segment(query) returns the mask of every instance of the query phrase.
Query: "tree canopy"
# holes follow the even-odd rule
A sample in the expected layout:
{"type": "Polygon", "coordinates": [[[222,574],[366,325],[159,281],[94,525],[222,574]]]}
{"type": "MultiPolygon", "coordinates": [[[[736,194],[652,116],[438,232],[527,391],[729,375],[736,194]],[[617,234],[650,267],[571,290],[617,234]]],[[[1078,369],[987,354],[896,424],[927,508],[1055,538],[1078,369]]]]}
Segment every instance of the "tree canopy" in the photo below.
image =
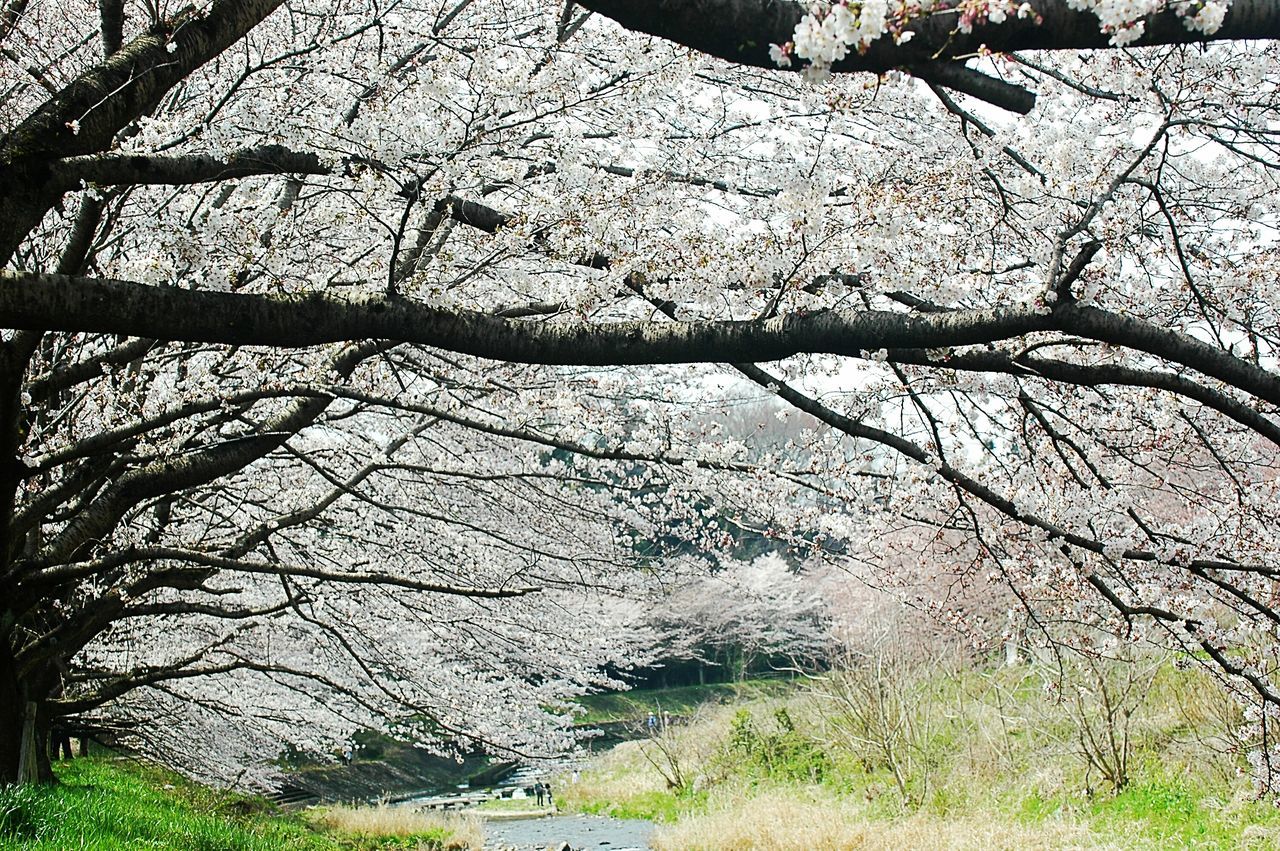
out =
{"type": "Polygon", "coordinates": [[[426,733],[532,753],[567,722],[544,714],[636,651],[615,595],[642,593],[662,574],[648,543],[674,526],[713,549],[729,521],[849,563],[899,571],[935,561],[978,589],[1002,581],[1045,642],[1110,635],[1172,644],[1213,666],[1256,712],[1259,780],[1270,785],[1276,632],[1277,252],[1276,2],[842,4],[809,9],[779,0],[463,0],[166,2],[7,0],[0,16],[0,454],[0,780],[40,773],[37,739],[58,723],[101,724],[170,754],[215,742],[235,761],[270,758],[271,743],[393,718],[426,733]],[[790,450],[761,455],[709,423],[739,395],[772,395],[816,424],[790,450]]]}

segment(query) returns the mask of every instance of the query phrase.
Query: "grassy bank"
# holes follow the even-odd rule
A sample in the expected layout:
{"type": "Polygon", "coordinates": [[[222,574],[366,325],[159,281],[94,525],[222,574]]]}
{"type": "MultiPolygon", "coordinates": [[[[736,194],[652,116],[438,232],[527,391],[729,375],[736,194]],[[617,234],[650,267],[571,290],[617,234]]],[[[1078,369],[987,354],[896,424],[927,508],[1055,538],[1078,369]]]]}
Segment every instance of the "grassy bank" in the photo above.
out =
{"type": "Polygon", "coordinates": [[[667,851],[690,849],[1008,848],[1280,848],[1280,814],[1272,803],[1258,800],[1245,771],[1238,712],[1211,681],[1155,659],[1132,665],[1084,666],[1065,680],[1055,671],[1029,667],[977,670],[954,665],[868,665],[851,674],[836,674],[780,697],[762,697],[704,709],[666,735],[623,745],[593,762],[576,783],[563,777],[558,788],[562,808],[653,819],[661,823],[654,844],[667,851]]]}
{"type": "Polygon", "coordinates": [[[423,851],[477,849],[481,846],[479,826],[460,820],[444,821],[402,811],[374,808],[357,811],[333,808],[310,811],[306,816],[283,813],[263,799],[212,790],[155,767],[101,759],[80,759],[58,765],[59,785],[46,787],[11,787],[0,789],[0,848],[30,851],[63,851],[67,849],[172,849],[176,851],[372,851],[376,849],[419,849],[423,851]]]}

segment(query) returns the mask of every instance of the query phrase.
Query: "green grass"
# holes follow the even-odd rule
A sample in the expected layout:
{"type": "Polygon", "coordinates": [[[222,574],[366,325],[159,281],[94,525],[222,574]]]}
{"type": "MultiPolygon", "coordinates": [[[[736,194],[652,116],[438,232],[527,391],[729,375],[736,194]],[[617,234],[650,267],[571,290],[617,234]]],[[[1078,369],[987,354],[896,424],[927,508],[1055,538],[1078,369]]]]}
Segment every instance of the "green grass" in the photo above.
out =
{"type": "Polygon", "coordinates": [[[643,724],[649,712],[667,712],[677,716],[688,716],[705,704],[734,702],[781,694],[793,687],[789,680],[759,679],[738,682],[676,687],[661,689],[647,689],[584,696],[576,701],[587,711],[577,720],[585,724],[601,724],[630,721],[643,724]]]}
{"type": "MultiPolygon", "coordinates": [[[[866,746],[867,730],[847,732],[852,721],[831,716],[831,698],[809,695],[800,687],[763,697],[742,695],[730,705],[673,728],[671,748],[642,740],[598,757],[566,800],[567,808],[612,815],[650,818],[682,829],[724,818],[709,834],[781,811],[812,793],[851,820],[883,825],[886,832],[953,823],[998,828],[1016,843],[1043,833],[1073,847],[1143,849],[1280,848],[1280,808],[1255,796],[1239,748],[1224,746],[1239,723],[1239,713],[1199,671],[1180,671],[1168,664],[1149,671],[1132,695],[1128,783],[1116,791],[1079,753],[1079,724],[1099,724],[1096,696],[1080,707],[1069,699],[1054,699],[1076,683],[1045,689],[1058,673],[1030,668],[924,667],[892,687],[901,689],[894,717],[913,732],[902,740],[898,759],[904,790],[875,748],[866,746]],[[679,755],[681,773],[693,794],[678,795],[663,786],[671,776],[665,753],[679,755]]],[[[609,695],[633,700],[632,713],[647,706],[644,694],[609,695]]],[[[1125,677],[1118,667],[1106,676],[1125,677]]]]}
{"type": "Polygon", "coordinates": [[[1086,823],[1100,838],[1123,839],[1126,847],[1155,849],[1182,848],[1208,849],[1275,848],[1280,837],[1280,813],[1273,804],[1240,794],[1228,795],[1229,790],[1205,788],[1192,776],[1148,776],[1144,774],[1120,792],[1095,794],[1087,799],[1066,794],[1049,797],[1032,794],[1010,800],[1011,813],[1019,822],[1031,825],[1067,820],[1086,823]]]}
{"type": "Polygon", "coordinates": [[[582,812],[595,815],[602,815],[623,819],[643,819],[661,823],[671,823],[677,821],[683,814],[702,811],[706,801],[706,793],[689,793],[685,795],[677,795],[669,791],[647,790],[621,801],[595,801],[581,808],[582,812]]]}
{"type": "Polygon", "coordinates": [[[369,851],[386,848],[442,848],[447,837],[432,835],[410,837],[344,836],[319,831],[296,816],[282,813],[264,799],[212,790],[158,768],[112,760],[89,758],[58,764],[59,783],[51,786],[15,786],[0,788],[0,849],[22,849],[26,851],[68,851],[72,849],[135,849],[187,851],[369,851]]]}
{"type": "Polygon", "coordinates": [[[1145,777],[1113,795],[1100,796],[1090,805],[1089,820],[1103,829],[1116,832],[1124,830],[1136,835],[1153,848],[1203,848],[1236,849],[1250,846],[1250,837],[1256,837],[1257,847],[1273,848],[1280,837],[1280,814],[1271,803],[1250,798],[1227,798],[1218,790],[1200,788],[1194,777],[1145,777]]]}

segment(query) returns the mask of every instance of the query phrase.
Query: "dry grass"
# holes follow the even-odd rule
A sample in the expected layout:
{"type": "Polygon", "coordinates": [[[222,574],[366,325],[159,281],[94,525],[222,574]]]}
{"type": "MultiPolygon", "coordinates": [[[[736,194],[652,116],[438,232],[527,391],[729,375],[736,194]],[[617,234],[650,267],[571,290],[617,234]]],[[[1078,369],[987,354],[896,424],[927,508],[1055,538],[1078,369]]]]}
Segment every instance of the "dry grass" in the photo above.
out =
{"type": "Polygon", "coordinates": [[[590,811],[593,804],[601,801],[624,802],[638,795],[665,792],[667,787],[664,780],[642,756],[640,742],[631,741],[622,743],[592,759],[589,768],[583,771],[578,782],[574,782],[569,774],[560,775],[555,784],[555,795],[561,808],[570,811],[590,811]]]}
{"type": "Polygon", "coordinates": [[[658,851],[855,851],[877,851],[881,849],[948,849],[952,851],[978,851],[1093,848],[1121,847],[1100,844],[1084,826],[1071,823],[1046,823],[1032,827],[987,818],[916,815],[890,821],[868,820],[852,802],[818,791],[778,790],[749,797],[745,794],[717,797],[704,815],[687,817],[676,824],[659,826],[652,845],[658,851]]]}
{"type": "Polygon", "coordinates": [[[335,832],[352,835],[408,837],[425,834],[449,834],[444,847],[449,851],[482,851],[484,838],[484,832],[482,820],[472,814],[440,813],[425,812],[408,806],[392,806],[382,805],[370,807],[331,806],[310,810],[306,816],[310,821],[335,832]]]}
{"type": "Polygon", "coordinates": [[[897,783],[875,753],[836,740],[827,704],[804,692],[791,695],[785,707],[798,735],[809,737],[830,759],[820,787],[807,785],[816,774],[795,773],[810,751],[776,743],[775,702],[750,704],[755,738],[733,739],[731,718],[738,705],[677,730],[681,771],[693,779],[685,795],[667,791],[660,772],[642,758],[641,743],[630,743],[594,762],[574,788],[565,780],[560,786],[566,809],[652,819],[660,823],[653,844],[659,851],[767,851],[843,849],[1115,849],[1155,851],[1177,848],[1280,848],[1280,812],[1258,800],[1246,777],[1235,776],[1248,743],[1232,738],[1240,711],[1224,699],[1218,686],[1204,686],[1197,673],[1166,668],[1142,689],[1129,721],[1132,737],[1131,784],[1114,793],[1077,753],[1079,707],[1043,686],[1055,673],[1029,667],[932,675],[911,697],[921,712],[932,713],[931,734],[918,741],[905,785],[897,783]]]}
{"type": "MultiPolygon", "coordinates": [[[[674,726],[657,738],[624,742],[605,752],[595,755],[576,781],[567,773],[560,775],[556,784],[557,801],[563,810],[571,812],[600,812],[625,816],[643,815],[642,810],[660,796],[671,792],[669,780],[678,771],[685,782],[695,789],[707,788],[719,782],[723,771],[714,758],[721,747],[735,709],[731,706],[703,706],[693,717],[674,726]]],[[[777,701],[755,701],[754,706],[773,706],[777,701]]]]}

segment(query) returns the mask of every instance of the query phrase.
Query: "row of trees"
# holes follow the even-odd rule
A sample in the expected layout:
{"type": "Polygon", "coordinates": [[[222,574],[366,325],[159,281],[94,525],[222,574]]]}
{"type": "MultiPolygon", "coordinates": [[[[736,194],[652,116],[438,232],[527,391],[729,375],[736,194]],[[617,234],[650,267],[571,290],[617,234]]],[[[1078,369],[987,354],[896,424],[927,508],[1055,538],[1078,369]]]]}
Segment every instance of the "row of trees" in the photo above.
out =
{"type": "MultiPolygon", "coordinates": [[[[946,560],[973,589],[1003,581],[1047,641],[1075,622],[1189,649],[1256,707],[1261,732],[1275,719],[1276,423],[1276,58],[1273,38],[1280,3],[1243,0],[1206,17],[1209,4],[943,3],[891,13],[872,4],[842,4],[816,16],[778,0],[464,0],[443,6],[412,0],[215,0],[193,6],[120,0],[6,0],[0,13],[0,350],[0,781],[41,775],[36,741],[61,718],[96,718],[175,756],[252,760],[275,754],[268,742],[405,716],[439,733],[531,753],[566,723],[541,714],[629,653],[626,625],[606,626],[609,596],[655,579],[640,543],[675,525],[704,547],[723,543],[716,516],[811,546],[838,539],[858,568],[946,560]],[[702,425],[744,386],[815,418],[799,452],[759,458],[702,425]],[[810,87],[774,68],[791,51],[840,72],[869,71],[810,87]],[[1118,38],[1144,49],[1093,52],[1118,38]],[[812,51],[829,20],[828,53],[812,51]]],[[[1261,738],[1260,779],[1271,782],[1269,738],[1261,738]]]]}

